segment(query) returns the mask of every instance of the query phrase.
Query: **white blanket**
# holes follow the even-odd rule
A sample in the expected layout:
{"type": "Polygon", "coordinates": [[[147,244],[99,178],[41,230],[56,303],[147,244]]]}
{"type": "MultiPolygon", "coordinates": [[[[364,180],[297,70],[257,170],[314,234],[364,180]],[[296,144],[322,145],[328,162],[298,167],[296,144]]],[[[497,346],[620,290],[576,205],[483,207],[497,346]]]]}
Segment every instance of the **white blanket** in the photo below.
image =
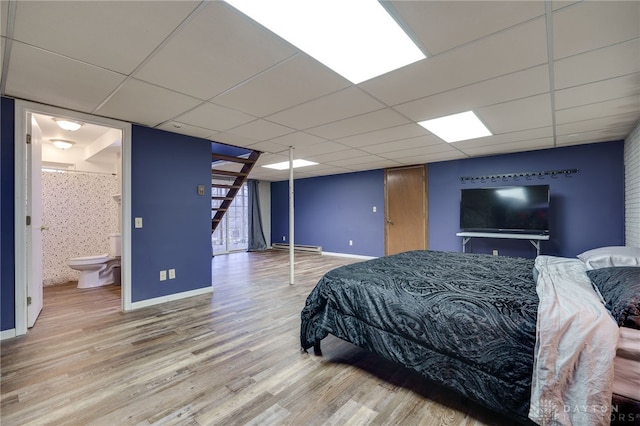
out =
{"type": "Polygon", "coordinates": [[[538,275],[536,290],[539,298],[534,366],[533,370],[531,403],[529,418],[540,425],[574,425],[578,426],[609,425],[612,393],[613,365],[618,339],[618,326],[604,306],[599,294],[595,292],[587,275],[584,264],[580,260],[548,256],[539,256],[535,263],[538,275]]]}

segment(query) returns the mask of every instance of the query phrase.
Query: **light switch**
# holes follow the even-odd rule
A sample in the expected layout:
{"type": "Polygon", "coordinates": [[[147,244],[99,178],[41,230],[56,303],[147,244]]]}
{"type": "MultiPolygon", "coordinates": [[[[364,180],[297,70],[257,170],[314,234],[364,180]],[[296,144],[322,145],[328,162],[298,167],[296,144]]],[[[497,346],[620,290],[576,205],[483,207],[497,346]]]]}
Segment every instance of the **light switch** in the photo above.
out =
{"type": "Polygon", "coordinates": [[[165,281],[167,278],[167,271],[165,270],[161,270],[160,273],[160,281],[165,281]]]}
{"type": "Polygon", "coordinates": [[[175,269],[169,269],[169,279],[175,279],[176,277],[176,273],[175,269]]]}
{"type": "Polygon", "coordinates": [[[143,227],[142,218],[140,217],[136,217],[135,220],[135,225],[134,223],[135,228],[141,228],[143,227]]]}

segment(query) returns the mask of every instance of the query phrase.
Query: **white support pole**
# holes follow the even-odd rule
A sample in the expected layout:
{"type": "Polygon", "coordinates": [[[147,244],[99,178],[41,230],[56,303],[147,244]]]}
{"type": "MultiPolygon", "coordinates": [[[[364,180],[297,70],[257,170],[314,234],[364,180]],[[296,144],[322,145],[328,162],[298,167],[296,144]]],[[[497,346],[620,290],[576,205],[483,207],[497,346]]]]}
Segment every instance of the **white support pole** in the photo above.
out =
{"type": "Polygon", "coordinates": [[[289,264],[289,284],[294,285],[294,190],[293,167],[293,147],[289,146],[289,151],[289,264]]]}

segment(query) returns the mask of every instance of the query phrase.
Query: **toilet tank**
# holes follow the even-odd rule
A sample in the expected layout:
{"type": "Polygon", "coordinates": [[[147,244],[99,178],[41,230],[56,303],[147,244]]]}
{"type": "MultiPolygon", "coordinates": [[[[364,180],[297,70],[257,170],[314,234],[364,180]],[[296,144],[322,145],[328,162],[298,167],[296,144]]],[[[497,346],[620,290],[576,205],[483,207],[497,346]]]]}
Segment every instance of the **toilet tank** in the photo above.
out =
{"type": "Polygon", "coordinates": [[[120,257],[121,255],[121,234],[117,233],[115,234],[110,234],[108,238],[109,240],[109,255],[112,257],[120,257]]]}

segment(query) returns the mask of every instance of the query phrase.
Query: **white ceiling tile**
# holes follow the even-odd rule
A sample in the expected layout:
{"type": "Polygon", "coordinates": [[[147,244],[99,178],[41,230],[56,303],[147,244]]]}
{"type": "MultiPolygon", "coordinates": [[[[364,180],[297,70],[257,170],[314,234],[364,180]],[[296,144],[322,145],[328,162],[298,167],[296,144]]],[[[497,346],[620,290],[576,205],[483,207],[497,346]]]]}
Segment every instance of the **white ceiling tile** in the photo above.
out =
{"type": "Polygon", "coordinates": [[[257,120],[241,125],[230,130],[228,132],[244,137],[260,141],[268,140],[294,132],[294,130],[284,126],[269,121],[258,119],[257,120]]]}
{"type": "Polygon", "coordinates": [[[289,147],[281,145],[272,141],[267,141],[263,142],[260,142],[247,146],[247,148],[265,153],[269,153],[273,154],[280,153],[288,153],[289,147]]]}
{"type": "Polygon", "coordinates": [[[560,90],[555,91],[555,104],[556,110],[560,110],[572,107],[624,97],[631,95],[640,95],[640,73],[635,73],[620,77],[604,80],[560,90]]]}
{"type": "Polygon", "coordinates": [[[240,147],[246,147],[258,143],[260,141],[235,134],[227,132],[221,132],[209,138],[212,140],[218,142],[240,147]]]}
{"type": "Polygon", "coordinates": [[[544,2],[538,1],[501,2],[489,1],[393,1],[392,4],[420,41],[430,53],[434,55],[532,19],[545,14],[544,2]]]}
{"type": "Polygon", "coordinates": [[[351,159],[361,157],[363,156],[363,152],[355,149],[344,149],[344,150],[322,154],[317,154],[305,156],[305,159],[316,162],[321,163],[327,163],[347,159],[351,159]]]}
{"type": "Polygon", "coordinates": [[[552,124],[552,115],[550,111],[550,96],[547,94],[527,98],[476,109],[475,113],[493,134],[498,134],[549,126],[552,124]]]}
{"type": "Polygon", "coordinates": [[[368,160],[366,163],[362,162],[358,162],[358,159],[351,159],[343,161],[334,161],[329,164],[335,165],[341,167],[347,167],[354,171],[360,171],[380,169],[388,168],[392,168],[402,166],[404,165],[394,160],[384,159],[380,157],[372,156],[374,157],[363,157],[368,160]]]}
{"type": "Polygon", "coordinates": [[[342,167],[347,167],[351,168],[355,166],[366,164],[370,166],[375,163],[378,167],[388,167],[396,162],[392,160],[385,159],[379,156],[373,155],[366,155],[361,152],[357,155],[354,155],[350,157],[340,158],[328,161],[327,162],[331,165],[342,167]]]}
{"type": "Polygon", "coordinates": [[[382,129],[386,127],[391,127],[409,123],[407,119],[390,108],[376,111],[339,121],[308,129],[307,132],[328,139],[333,139],[342,138],[353,135],[382,129]]]}
{"type": "Polygon", "coordinates": [[[126,78],[122,75],[58,55],[14,41],[12,45],[6,88],[7,95],[85,112],[91,112],[126,78]]]}
{"type": "Polygon", "coordinates": [[[202,99],[209,99],[278,63],[296,52],[293,47],[223,2],[211,2],[183,29],[176,35],[136,73],[135,77],[202,99]]]}
{"type": "Polygon", "coordinates": [[[303,54],[299,54],[269,69],[253,78],[214,98],[212,102],[232,108],[242,109],[246,112],[259,117],[263,117],[325,95],[350,86],[349,82],[320,63],[303,54]]]}
{"type": "Polygon", "coordinates": [[[390,141],[410,138],[424,135],[428,132],[424,128],[414,123],[386,128],[384,129],[360,134],[343,138],[336,139],[336,142],[353,147],[368,146],[390,141]]]}
{"type": "Polygon", "coordinates": [[[199,104],[199,100],[156,86],[134,79],[128,79],[109,100],[95,112],[101,115],[147,125],[153,127],[178,115],[182,112],[192,108],[199,104]]]}
{"type": "Polygon", "coordinates": [[[554,61],[555,89],[562,89],[626,75],[636,73],[640,70],[640,38],[631,41],[565,58],[554,61]]]}
{"type": "Polygon", "coordinates": [[[442,144],[438,144],[430,145],[422,147],[388,152],[379,154],[379,156],[384,158],[396,160],[405,159],[411,157],[418,157],[427,155],[431,155],[435,153],[447,153],[455,151],[459,151],[453,147],[449,144],[443,142],[442,144]]]}
{"type": "Polygon", "coordinates": [[[603,112],[607,110],[609,115],[614,110],[616,115],[630,113],[634,113],[640,118],[640,96],[633,96],[607,101],[585,105],[556,111],[556,123],[559,125],[578,121],[582,121],[592,119],[596,119],[603,116],[603,112]]]}
{"type": "Polygon", "coordinates": [[[633,128],[633,126],[628,126],[628,127],[594,130],[595,131],[581,133],[575,137],[568,135],[562,135],[557,138],[557,142],[558,146],[567,146],[580,144],[604,142],[622,140],[627,136],[633,128]]]}
{"type": "Polygon", "coordinates": [[[625,128],[633,125],[637,123],[639,114],[635,112],[630,113],[594,118],[587,120],[576,121],[565,124],[556,125],[556,133],[558,137],[563,136],[570,136],[570,138],[574,138],[578,136],[582,133],[591,132],[600,129],[606,130],[614,128],[625,128]]]}
{"type": "Polygon", "coordinates": [[[271,141],[287,147],[291,146],[295,148],[299,147],[306,146],[318,143],[322,143],[326,142],[326,140],[317,136],[313,135],[303,132],[295,132],[289,134],[272,139],[271,141]]]}
{"type": "MultiPolygon", "coordinates": [[[[522,141],[518,141],[496,145],[486,145],[466,148],[462,151],[471,156],[489,155],[503,153],[526,151],[553,148],[553,137],[544,138],[522,141]]],[[[517,170],[513,170],[505,173],[514,172],[520,172],[517,170]]]]}
{"type": "Polygon", "coordinates": [[[537,128],[521,131],[510,132],[477,139],[457,142],[454,143],[455,147],[464,151],[467,152],[468,149],[474,149],[480,147],[501,145],[513,143],[517,141],[525,141],[525,146],[527,141],[553,137],[553,128],[549,126],[547,127],[537,128]]]}
{"type": "Polygon", "coordinates": [[[437,162],[455,160],[469,157],[462,152],[456,151],[448,151],[446,152],[437,152],[428,154],[395,159],[395,160],[403,165],[407,165],[426,164],[437,162]]]}
{"type": "Polygon", "coordinates": [[[488,79],[547,63],[547,54],[545,20],[541,18],[532,21],[432,57],[360,84],[362,88],[387,104],[392,106],[488,79]]]}
{"type": "Polygon", "coordinates": [[[435,136],[431,135],[423,135],[423,136],[386,142],[378,144],[359,147],[362,151],[374,154],[381,154],[394,151],[405,150],[446,143],[435,136]]]}
{"type": "Polygon", "coordinates": [[[466,111],[485,106],[549,92],[549,70],[546,64],[521,71],[462,87],[395,106],[394,108],[414,120],[418,121],[466,111]]]}
{"type": "Polygon", "coordinates": [[[294,154],[295,158],[306,158],[306,156],[317,155],[334,152],[347,150],[351,148],[334,142],[328,141],[326,142],[320,143],[301,147],[294,149],[294,154]]]}
{"type": "Polygon", "coordinates": [[[195,108],[175,118],[175,120],[195,126],[221,131],[225,131],[232,128],[255,120],[256,118],[241,112],[209,103],[203,103],[195,108]]]}
{"type": "Polygon", "coordinates": [[[584,1],[553,13],[553,47],[554,59],[562,58],[626,41],[640,37],[640,1],[584,1]]]}
{"type": "Polygon", "coordinates": [[[9,15],[9,2],[7,1],[1,1],[0,4],[0,35],[4,37],[8,36],[7,35],[7,30],[9,15]]]}
{"type": "Polygon", "coordinates": [[[356,87],[352,87],[325,96],[275,114],[267,117],[270,120],[298,130],[302,130],[383,108],[385,106],[356,87]]]}
{"type": "Polygon", "coordinates": [[[155,128],[175,133],[182,134],[202,138],[209,138],[214,136],[217,132],[213,130],[190,125],[184,123],[171,121],[173,122],[169,122],[163,123],[155,128]],[[176,129],[175,125],[180,126],[176,129]]]}
{"type": "Polygon", "coordinates": [[[14,36],[17,40],[114,71],[129,75],[197,6],[199,1],[168,1],[160,3],[149,1],[132,1],[122,2],[100,1],[20,1],[17,6],[14,36]]]}

